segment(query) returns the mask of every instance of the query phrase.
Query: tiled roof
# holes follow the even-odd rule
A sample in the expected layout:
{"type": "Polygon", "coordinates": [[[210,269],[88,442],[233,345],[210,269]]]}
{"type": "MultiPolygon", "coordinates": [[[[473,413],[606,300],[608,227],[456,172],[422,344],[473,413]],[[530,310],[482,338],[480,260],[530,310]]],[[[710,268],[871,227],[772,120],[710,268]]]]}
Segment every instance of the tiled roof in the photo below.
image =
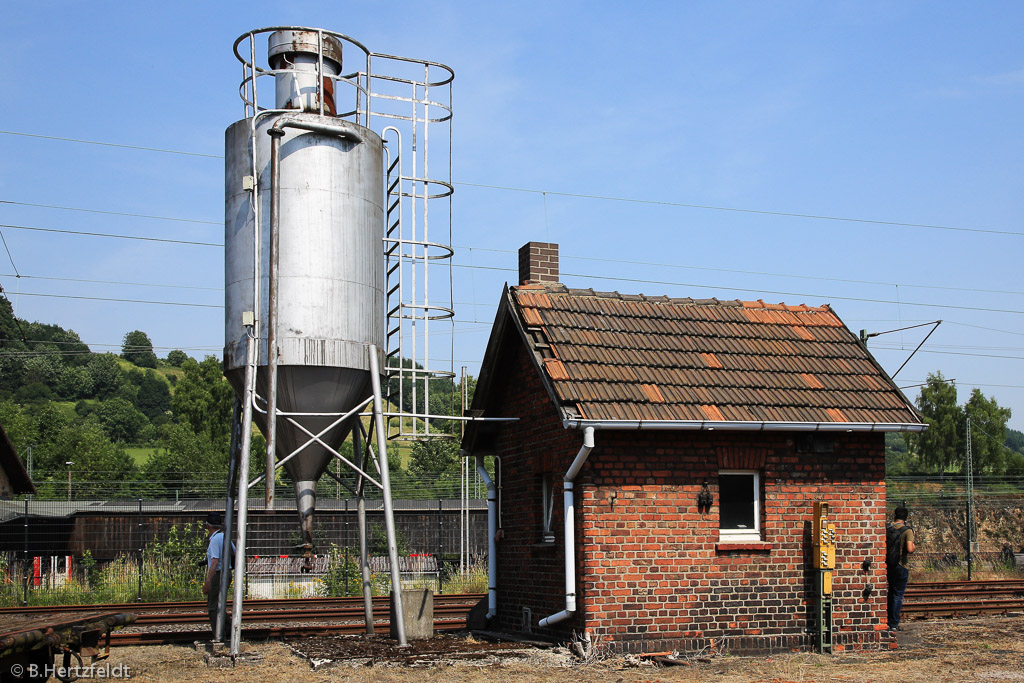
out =
{"type": "Polygon", "coordinates": [[[922,420],[864,347],[828,306],[813,307],[757,302],[681,299],[569,289],[560,284],[514,286],[509,292],[511,306],[563,415],[588,420],[659,420],[761,422],[911,424],[922,420]]]}

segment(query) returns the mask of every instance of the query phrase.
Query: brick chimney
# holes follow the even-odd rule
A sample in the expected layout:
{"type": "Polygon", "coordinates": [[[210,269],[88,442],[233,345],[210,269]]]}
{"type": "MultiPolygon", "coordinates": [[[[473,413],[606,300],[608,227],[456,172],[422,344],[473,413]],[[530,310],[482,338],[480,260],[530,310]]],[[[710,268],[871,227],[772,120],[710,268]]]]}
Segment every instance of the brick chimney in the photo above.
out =
{"type": "Polygon", "coordinates": [[[554,243],[528,242],[519,249],[519,284],[557,283],[559,279],[558,252],[558,245],[554,243]]]}

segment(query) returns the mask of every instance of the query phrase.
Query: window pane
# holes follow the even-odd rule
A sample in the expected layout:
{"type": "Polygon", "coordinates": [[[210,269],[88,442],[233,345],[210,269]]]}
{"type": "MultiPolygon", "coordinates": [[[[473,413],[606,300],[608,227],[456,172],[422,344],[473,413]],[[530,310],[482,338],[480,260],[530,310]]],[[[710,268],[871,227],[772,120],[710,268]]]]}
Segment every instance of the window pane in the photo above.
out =
{"type": "Polygon", "coordinates": [[[719,474],[720,516],[720,529],[732,529],[755,530],[754,474],[719,474]]]}

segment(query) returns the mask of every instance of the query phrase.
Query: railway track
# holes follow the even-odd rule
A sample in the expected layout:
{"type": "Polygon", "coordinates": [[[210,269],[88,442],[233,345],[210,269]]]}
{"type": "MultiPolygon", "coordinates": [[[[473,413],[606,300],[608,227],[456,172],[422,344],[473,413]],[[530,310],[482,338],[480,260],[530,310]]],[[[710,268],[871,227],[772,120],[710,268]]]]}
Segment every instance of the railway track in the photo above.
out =
{"type": "MultiPolygon", "coordinates": [[[[347,635],[365,633],[363,601],[361,597],[311,598],[245,601],[243,611],[243,638],[255,640],[316,635],[347,635]]],[[[0,619],[4,614],[40,618],[99,611],[122,611],[138,615],[129,629],[111,633],[111,645],[117,646],[177,643],[211,639],[205,601],[180,601],[164,603],[134,603],[0,608],[0,619]]],[[[434,595],[434,626],[437,631],[465,629],[469,610],[486,596],[482,594],[434,595]]],[[[390,627],[389,614],[389,596],[373,598],[374,629],[387,634],[390,627]]],[[[229,600],[228,609],[230,618],[231,604],[229,600]]]]}
{"type": "Polygon", "coordinates": [[[1014,611],[1024,611],[1024,580],[981,580],[977,581],[931,582],[910,583],[904,596],[903,614],[909,617],[929,617],[998,614],[1014,611]]]}
{"type": "MultiPolygon", "coordinates": [[[[15,607],[0,607],[0,616],[7,614],[16,614],[20,615],[37,614],[108,611],[132,612],[140,615],[151,613],[169,613],[177,611],[201,611],[205,613],[206,601],[175,601],[177,602],[120,603],[15,607]]],[[[327,598],[252,599],[244,602],[245,612],[283,609],[302,610],[332,608],[351,608],[363,610],[363,597],[336,597],[327,598]]],[[[480,592],[466,594],[434,594],[435,611],[439,605],[454,604],[474,604],[486,596],[480,592]]],[[[374,611],[382,610],[386,615],[389,604],[389,596],[375,596],[373,600],[374,611]]],[[[227,603],[230,609],[231,601],[227,603]]]]}
{"type": "MultiPolygon", "coordinates": [[[[365,625],[361,622],[342,624],[309,624],[298,626],[243,626],[242,638],[246,640],[258,640],[319,635],[356,635],[365,633],[365,625]]],[[[210,640],[212,635],[208,629],[198,630],[120,632],[112,633],[111,638],[111,646],[155,645],[210,640]]],[[[434,631],[456,631],[466,628],[466,618],[439,620],[435,618],[434,631]]],[[[380,621],[375,619],[374,626],[377,633],[389,633],[390,622],[386,620],[380,621]]]]}
{"type": "MultiPolygon", "coordinates": [[[[245,601],[243,615],[243,638],[255,640],[320,635],[349,635],[365,633],[363,601],[361,597],[309,598],[245,601]]],[[[162,603],[133,603],[0,608],[0,618],[5,614],[26,616],[82,613],[100,611],[132,612],[138,619],[128,630],[112,633],[111,644],[117,646],[176,643],[210,639],[205,601],[180,601],[162,603]]],[[[904,615],[914,618],[995,614],[1024,610],[1024,580],[982,580],[951,582],[920,582],[910,584],[906,592],[903,610],[904,615]]],[[[435,631],[465,629],[469,610],[486,596],[482,594],[434,595],[435,631]]],[[[383,596],[373,598],[374,630],[386,633],[389,628],[389,597],[383,596]]]]}

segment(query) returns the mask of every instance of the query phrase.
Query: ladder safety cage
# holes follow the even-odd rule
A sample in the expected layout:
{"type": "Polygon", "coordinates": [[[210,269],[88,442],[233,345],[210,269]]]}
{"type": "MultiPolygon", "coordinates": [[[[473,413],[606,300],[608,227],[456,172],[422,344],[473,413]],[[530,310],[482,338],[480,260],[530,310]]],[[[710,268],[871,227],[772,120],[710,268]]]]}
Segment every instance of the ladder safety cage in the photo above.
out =
{"type": "Polygon", "coordinates": [[[264,115],[288,110],[276,109],[274,78],[280,71],[258,58],[266,49],[255,44],[281,30],[316,33],[317,60],[296,95],[319,109],[320,114],[348,120],[376,131],[384,142],[385,237],[381,252],[386,274],[386,330],[383,373],[386,380],[384,394],[392,409],[387,411],[387,438],[406,440],[453,436],[431,425],[439,419],[462,414],[456,406],[431,406],[431,390],[439,383],[454,384],[454,305],[452,267],[452,96],[453,70],[441,63],[372,52],[357,40],[337,32],[293,26],[277,26],[253,30],[237,38],[232,50],[242,65],[242,80],[239,86],[245,117],[255,120],[264,115]],[[343,66],[338,74],[325,67],[325,53],[343,66]],[[270,92],[265,98],[271,106],[261,105],[260,94],[270,92]],[[448,342],[431,345],[432,336],[448,342]],[[341,44],[341,53],[335,52],[334,40],[341,44]]]}

